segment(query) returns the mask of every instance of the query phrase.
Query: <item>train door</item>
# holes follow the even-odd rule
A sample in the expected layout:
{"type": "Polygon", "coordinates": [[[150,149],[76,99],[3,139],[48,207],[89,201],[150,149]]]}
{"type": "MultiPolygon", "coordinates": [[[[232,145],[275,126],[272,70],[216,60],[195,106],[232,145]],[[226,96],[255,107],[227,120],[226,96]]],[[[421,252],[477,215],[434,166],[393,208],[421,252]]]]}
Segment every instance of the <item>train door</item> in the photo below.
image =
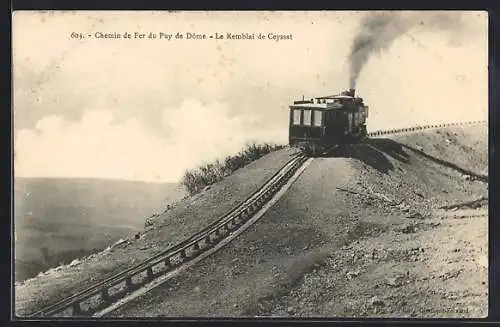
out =
{"type": "Polygon", "coordinates": [[[333,138],[334,120],[334,116],[333,118],[334,113],[331,111],[325,111],[324,115],[325,133],[325,138],[327,141],[332,139],[333,138]]]}
{"type": "Polygon", "coordinates": [[[343,132],[342,126],[343,114],[339,111],[331,110],[325,112],[325,138],[328,144],[334,144],[338,143],[339,139],[340,139],[343,132]]]}

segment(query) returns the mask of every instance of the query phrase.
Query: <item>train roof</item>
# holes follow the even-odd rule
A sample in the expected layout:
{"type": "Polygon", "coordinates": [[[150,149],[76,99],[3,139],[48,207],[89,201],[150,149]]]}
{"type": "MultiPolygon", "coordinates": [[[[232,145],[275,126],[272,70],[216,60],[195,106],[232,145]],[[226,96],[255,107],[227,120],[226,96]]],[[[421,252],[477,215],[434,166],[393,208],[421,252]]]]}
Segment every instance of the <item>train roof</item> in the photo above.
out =
{"type": "Polygon", "coordinates": [[[339,108],[343,107],[343,105],[339,105],[333,106],[335,104],[321,103],[302,103],[298,104],[295,104],[290,106],[290,108],[305,108],[324,109],[332,109],[339,108]]]}
{"type": "Polygon", "coordinates": [[[347,95],[331,95],[333,96],[316,97],[312,99],[308,100],[294,101],[294,104],[289,107],[294,109],[302,108],[315,109],[328,110],[343,109],[350,105],[358,105],[363,106],[363,99],[359,97],[355,97],[347,95]]]}
{"type": "Polygon", "coordinates": [[[355,97],[347,95],[330,95],[332,96],[317,97],[314,99],[354,99],[355,97]]]}

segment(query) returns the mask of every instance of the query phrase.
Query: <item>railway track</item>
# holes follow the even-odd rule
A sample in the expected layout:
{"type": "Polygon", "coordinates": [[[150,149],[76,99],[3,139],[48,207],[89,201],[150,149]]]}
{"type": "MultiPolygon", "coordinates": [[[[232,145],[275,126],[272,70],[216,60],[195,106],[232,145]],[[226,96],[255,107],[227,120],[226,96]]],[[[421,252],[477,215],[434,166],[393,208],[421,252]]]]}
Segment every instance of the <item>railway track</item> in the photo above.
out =
{"type": "MultiPolygon", "coordinates": [[[[176,245],[150,258],[103,281],[93,285],[69,297],[55,303],[30,315],[30,318],[57,317],[87,317],[103,311],[122,300],[132,293],[176,270],[197,258],[206,256],[207,252],[212,252],[217,245],[228,243],[228,238],[250,220],[289,180],[299,169],[307,159],[303,154],[296,154],[277,172],[243,202],[228,213],[202,230],[176,245]]],[[[453,123],[421,126],[372,132],[367,135],[371,137],[420,131],[429,129],[480,124],[486,123],[486,121],[471,121],[473,122],[453,123]]]]}
{"type": "Polygon", "coordinates": [[[412,132],[416,132],[425,130],[430,129],[444,128],[448,127],[461,126],[473,125],[482,124],[486,124],[488,121],[468,121],[466,122],[444,123],[445,124],[426,125],[410,127],[397,129],[383,130],[368,133],[368,136],[371,137],[387,135],[398,134],[412,132]]]}
{"type": "MultiPolygon", "coordinates": [[[[459,126],[475,125],[480,124],[487,124],[487,121],[469,121],[465,122],[460,122],[429,125],[415,126],[411,127],[395,129],[385,130],[381,130],[373,132],[368,133],[366,137],[374,137],[388,135],[394,135],[406,133],[412,133],[430,129],[444,128],[448,127],[459,126]]],[[[324,150],[320,155],[328,155],[332,153],[340,147],[336,145],[331,147],[324,150]]]]}
{"type": "Polygon", "coordinates": [[[243,225],[273,197],[281,188],[297,171],[308,158],[299,153],[294,155],[286,164],[241,204],[202,230],[176,245],[148,259],[105,280],[30,315],[30,318],[45,317],[80,317],[91,316],[98,312],[103,310],[156,279],[175,270],[215,247],[243,225]]]}

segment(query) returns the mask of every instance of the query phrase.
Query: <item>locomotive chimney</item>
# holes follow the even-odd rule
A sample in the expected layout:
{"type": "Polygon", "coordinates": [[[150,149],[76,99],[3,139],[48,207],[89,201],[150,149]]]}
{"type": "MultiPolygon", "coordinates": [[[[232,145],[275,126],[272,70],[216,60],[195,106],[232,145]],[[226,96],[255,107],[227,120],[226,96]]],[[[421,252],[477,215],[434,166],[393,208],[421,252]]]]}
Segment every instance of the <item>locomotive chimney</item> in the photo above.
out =
{"type": "Polygon", "coordinates": [[[348,92],[349,92],[350,96],[355,97],[355,89],[350,88],[348,92]]]}

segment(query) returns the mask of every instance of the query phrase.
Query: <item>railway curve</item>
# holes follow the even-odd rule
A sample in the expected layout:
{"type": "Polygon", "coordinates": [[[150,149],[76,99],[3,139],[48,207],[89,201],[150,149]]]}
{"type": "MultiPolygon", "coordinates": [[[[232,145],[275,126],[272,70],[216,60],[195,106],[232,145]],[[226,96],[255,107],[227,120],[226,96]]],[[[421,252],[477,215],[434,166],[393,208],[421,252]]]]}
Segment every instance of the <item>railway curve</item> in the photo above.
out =
{"type": "MultiPolygon", "coordinates": [[[[301,153],[293,155],[291,159],[243,202],[213,223],[174,246],[146,260],[107,279],[91,286],[30,315],[29,318],[57,317],[82,317],[97,315],[101,316],[106,310],[136,291],[212,250],[220,243],[227,243],[231,235],[251,220],[253,216],[267,204],[293,176],[300,172],[300,168],[306,163],[307,157],[301,153]]],[[[395,129],[375,131],[368,133],[368,137],[374,137],[416,132],[431,129],[481,124],[486,124],[486,121],[469,121],[439,124],[433,124],[395,129]]]]}
{"type": "Polygon", "coordinates": [[[194,259],[223,241],[247,221],[268,202],[299,169],[307,159],[303,154],[299,153],[294,155],[286,164],[243,202],[228,213],[187,239],[164,251],[99,283],[93,285],[69,297],[55,303],[30,315],[30,318],[50,317],[83,316],[90,316],[116,302],[150,282],[178,268],[182,265],[194,259]]]}

